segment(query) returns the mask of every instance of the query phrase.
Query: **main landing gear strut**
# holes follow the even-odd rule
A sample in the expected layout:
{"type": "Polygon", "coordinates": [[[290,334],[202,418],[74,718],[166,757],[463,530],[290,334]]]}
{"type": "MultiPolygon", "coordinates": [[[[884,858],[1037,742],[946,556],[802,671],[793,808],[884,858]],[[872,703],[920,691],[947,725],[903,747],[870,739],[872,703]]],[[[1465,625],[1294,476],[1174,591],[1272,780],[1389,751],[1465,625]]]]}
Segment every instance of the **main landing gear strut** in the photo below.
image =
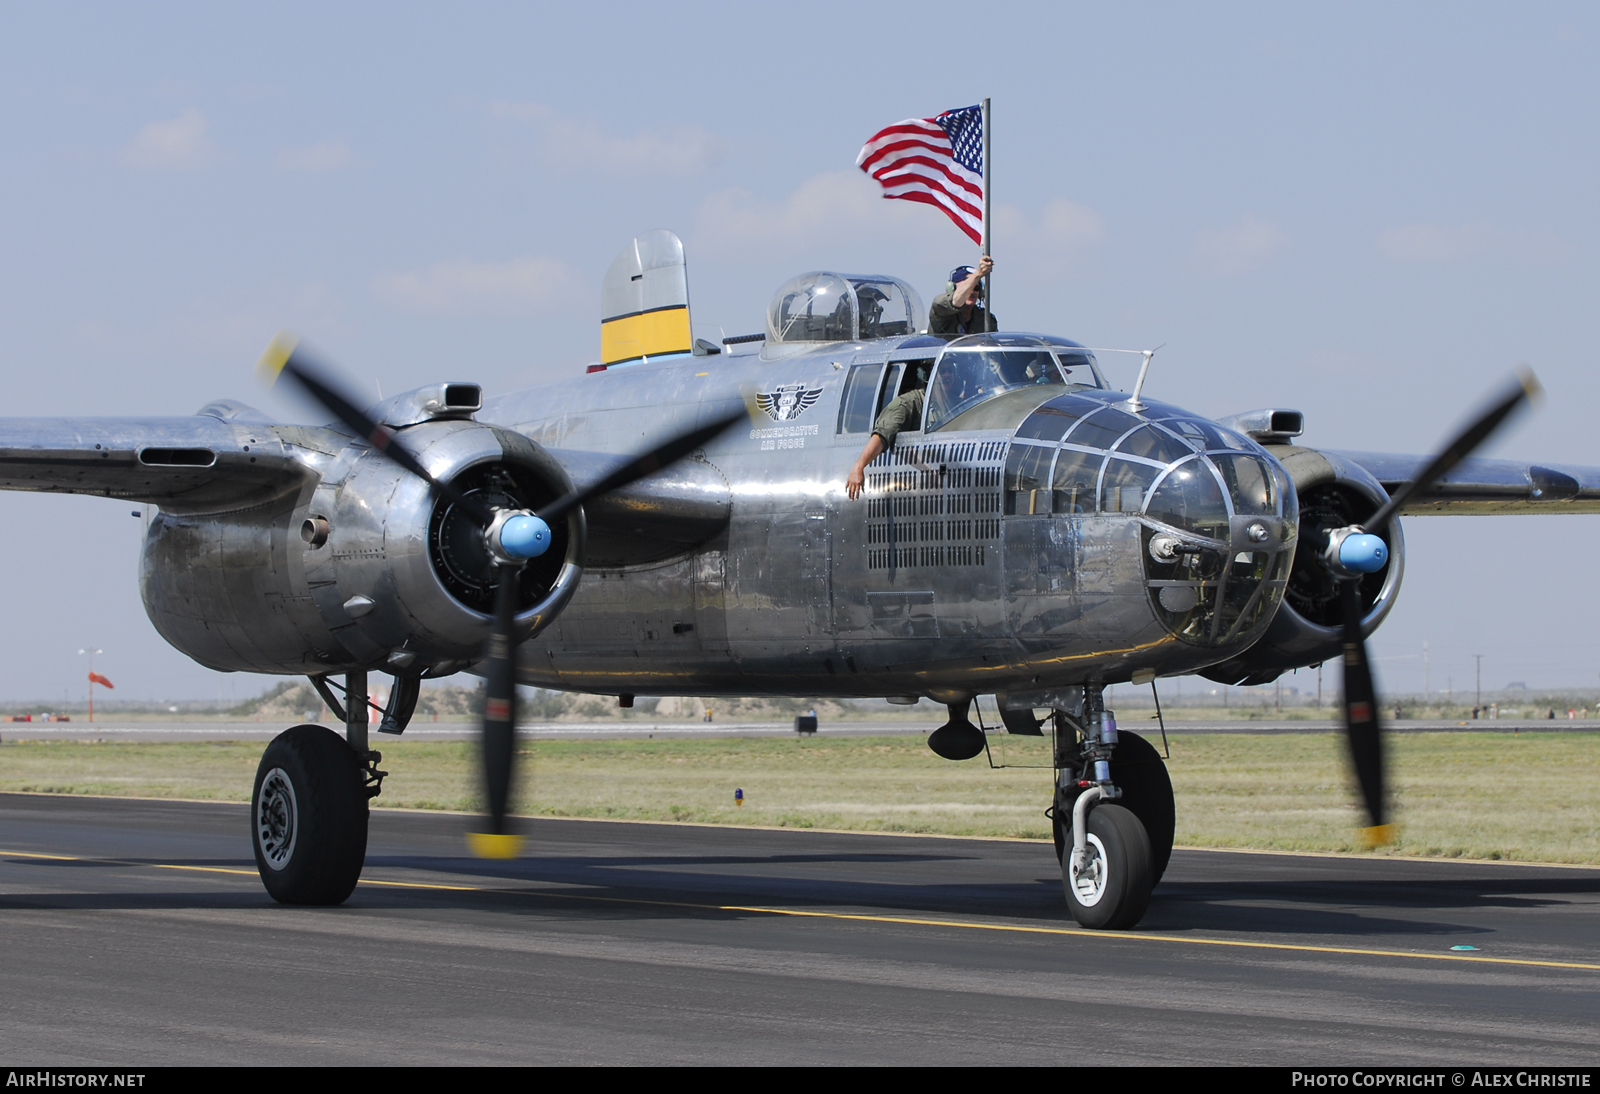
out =
{"type": "MultiPolygon", "coordinates": [[[[370,798],[377,796],[385,773],[377,768],[381,754],[368,748],[368,716],[366,672],[346,675],[345,704],[340,704],[322,677],[311,679],[335,715],[345,723],[345,738],[321,725],[301,724],[284,731],[270,742],[258,767],[251,806],[251,831],[258,871],[269,894],[282,904],[337,905],[348,898],[359,880],[366,853],[370,798]]],[[[416,688],[397,678],[382,729],[401,732],[415,704],[416,688]]]]}

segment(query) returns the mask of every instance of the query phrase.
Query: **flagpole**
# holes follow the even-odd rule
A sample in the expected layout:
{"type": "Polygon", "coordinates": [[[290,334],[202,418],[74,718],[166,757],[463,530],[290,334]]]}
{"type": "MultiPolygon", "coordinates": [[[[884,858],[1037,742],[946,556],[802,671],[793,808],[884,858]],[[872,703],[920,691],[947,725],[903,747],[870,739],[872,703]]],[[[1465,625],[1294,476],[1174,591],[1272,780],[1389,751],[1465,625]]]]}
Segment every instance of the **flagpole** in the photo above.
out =
{"type": "MultiPolygon", "coordinates": [[[[991,256],[991,122],[990,97],[985,97],[982,101],[983,160],[983,214],[981,256],[991,256]]],[[[984,277],[984,317],[982,328],[987,332],[992,311],[992,275],[984,277]]]]}

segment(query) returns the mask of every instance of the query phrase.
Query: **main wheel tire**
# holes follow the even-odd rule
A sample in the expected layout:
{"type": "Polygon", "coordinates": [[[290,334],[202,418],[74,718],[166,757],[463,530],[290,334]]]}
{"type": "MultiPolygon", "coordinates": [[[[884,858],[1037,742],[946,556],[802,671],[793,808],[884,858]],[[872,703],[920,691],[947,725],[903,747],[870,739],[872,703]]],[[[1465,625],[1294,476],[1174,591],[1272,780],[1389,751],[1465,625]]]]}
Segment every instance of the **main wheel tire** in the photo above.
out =
{"type": "Polygon", "coordinates": [[[280,734],[270,742],[258,767],[251,806],[252,841],[259,873],[269,894],[282,904],[337,905],[346,900],[354,889],[364,864],[369,814],[363,774],[355,753],[339,735],[320,725],[298,725],[280,734]]]}
{"type": "Polygon", "coordinates": [[[1111,781],[1123,792],[1116,802],[1136,815],[1143,825],[1150,843],[1153,882],[1159,882],[1169,862],[1175,835],[1175,801],[1170,777],[1160,753],[1143,737],[1128,731],[1120,731],[1111,762],[1111,781]]]}
{"type": "Polygon", "coordinates": [[[1081,870],[1074,867],[1070,846],[1061,862],[1065,894],[1074,919],[1082,926],[1093,929],[1126,929],[1137,924],[1146,910],[1154,881],[1149,840],[1139,819],[1131,811],[1115,804],[1100,804],[1090,810],[1086,824],[1087,860],[1081,870]]]}

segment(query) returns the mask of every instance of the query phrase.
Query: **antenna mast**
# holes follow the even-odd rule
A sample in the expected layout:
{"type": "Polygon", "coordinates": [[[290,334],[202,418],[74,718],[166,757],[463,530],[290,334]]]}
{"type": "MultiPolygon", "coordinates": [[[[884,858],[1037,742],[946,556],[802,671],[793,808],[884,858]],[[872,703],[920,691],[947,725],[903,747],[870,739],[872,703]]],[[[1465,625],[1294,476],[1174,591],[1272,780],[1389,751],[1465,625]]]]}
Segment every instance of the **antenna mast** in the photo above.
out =
{"type": "Polygon", "coordinates": [[[1154,349],[1139,351],[1142,355],[1143,361],[1136,382],[1134,390],[1128,402],[1129,408],[1135,412],[1144,410],[1144,405],[1140,400],[1140,396],[1153,356],[1159,349],[1164,347],[1164,343],[1154,349]]]}

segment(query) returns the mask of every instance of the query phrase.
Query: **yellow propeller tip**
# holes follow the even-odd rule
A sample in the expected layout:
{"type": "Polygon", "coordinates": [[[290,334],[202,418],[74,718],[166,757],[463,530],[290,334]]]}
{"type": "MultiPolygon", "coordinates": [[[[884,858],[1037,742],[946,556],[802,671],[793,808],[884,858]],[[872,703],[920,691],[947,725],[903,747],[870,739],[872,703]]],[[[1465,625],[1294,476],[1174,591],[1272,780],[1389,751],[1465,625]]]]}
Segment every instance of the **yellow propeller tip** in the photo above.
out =
{"type": "Polygon", "coordinates": [[[275,383],[298,344],[298,338],[288,331],[281,331],[273,338],[257,363],[257,373],[264,385],[270,387],[275,383]]]}
{"type": "Polygon", "coordinates": [[[502,834],[475,832],[468,832],[467,837],[468,848],[475,857],[487,859],[512,859],[520,856],[524,840],[522,836],[513,834],[502,834]]]}
{"type": "Polygon", "coordinates": [[[1398,835],[1396,825],[1390,824],[1365,827],[1358,830],[1358,836],[1364,849],[1370,850],[1396,842],[1398,835]]]}
{"type": "Polygon", "coordinates": [[[1524,392],[1530,401],[1537,401],[1541,399],[1544,393],[1542,386],[1532,369],[1526,365],[1518,366],[1517,373],[1518,380],[1522,387],[1524,392]]]}

